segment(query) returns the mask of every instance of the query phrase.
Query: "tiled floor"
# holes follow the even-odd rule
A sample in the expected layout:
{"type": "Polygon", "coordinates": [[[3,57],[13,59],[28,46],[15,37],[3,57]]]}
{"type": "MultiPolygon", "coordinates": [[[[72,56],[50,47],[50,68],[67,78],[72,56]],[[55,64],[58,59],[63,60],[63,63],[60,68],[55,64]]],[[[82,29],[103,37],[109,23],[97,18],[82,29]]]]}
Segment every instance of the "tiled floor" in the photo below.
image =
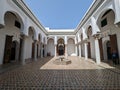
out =
{"type": "Polygon", "coordinates": [[[90,60],[86,61],[83,60],[76,57],[69,57],[67,58],[72,60],[72,64],[65,66],[67,65],[57,65],[52,62],[56,59],[54,58],[43,58],[43,59],[36,62],[33,62],[20,67],[18,67],[10,71],[6,71],[5,73],[0,74],[0,90],[120,90],[120,74],[119,69],[116,73],[115,71],[116,69],[108,65],[101,64],[101,66],[96,65],[95,63],[90,60]],[[107,69],[103,68],[105,67],[109,68],[107,69]]]}

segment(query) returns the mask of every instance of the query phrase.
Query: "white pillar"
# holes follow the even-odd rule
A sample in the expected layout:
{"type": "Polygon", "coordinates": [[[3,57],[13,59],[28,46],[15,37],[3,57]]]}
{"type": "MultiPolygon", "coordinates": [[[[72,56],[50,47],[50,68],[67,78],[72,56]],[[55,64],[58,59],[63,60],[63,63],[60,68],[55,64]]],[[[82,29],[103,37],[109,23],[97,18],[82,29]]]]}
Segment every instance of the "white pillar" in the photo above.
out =
{"type": "Polygon", "coordinates": [[[88,58],[88,54],[87,43],[84,43],[85,49],[85,60],[89,59],[88,58]]]}
{"type": "Polygon", "coordinates": [[[120,7],[120,0],[114,0],[115,12],[115,24],[116,24],[120,22],[120,11],[119,13],[120,7]]]}
{"type": "Polygon", "coordinates": [[[81,58],[82,57],[81,54],[81,45],[79,45],[79,57],[81,58]]]}
{"type": "Polygon", "coordinates": [[[78,56],[78,54],[77,45],[75,46],[76,56],[78,56]]]}
{"type": "Polygon", "coordinates": [[[96,59],[96,63],[99,64],[100,64],[100,51],[98,39],[96,37],[95,42],[95,49],[96,59]]]}
{"type": "Polygon", "coordinates": [[[57,44],[56,46],[55,44],[55,58],[57,56],[56,49],[57,44]]]}
{"type": "Polygon", "coordinates": [[[2,6],[2,9],[0,11],[0,29],[4,27],[5,25],[4,17],[5,13],[5,10],[7,9],[5,9],[7,5],[6,1],[5,0],[1,0],[0,2],[0,6],[2,6]]]}
{"type": "Polygon", "coordinates": [[[41,42],[41,58],[43,58],[43,46],[41,42]]]}
{"type": "Polygon", "coordinates": [[[24,36],[22,36],[22,42],[21,46],[22,44],[21,49],[21,56],[20,57],[22,66],[23,65],[25,65],[25,50],[26,52],[25,47],[25,43],[26,37],[24,36]]]}
{"type": "Polygon", "coordinates": [[[65,56],[67,57],[68,56],[67,49],[67,43],[65,46],[65,56]]]}
{"type": "Polygon", "coordinates": [[[41,53],[40,49],[40,45],[39,43],[38,50],[38,57],[40,57],[40,53],[41,53]]]}
{"type": "Polygon", "coordinates": [[[35,39],[34,44],[34,60],[37,61],[37,41],[35,39]]]}

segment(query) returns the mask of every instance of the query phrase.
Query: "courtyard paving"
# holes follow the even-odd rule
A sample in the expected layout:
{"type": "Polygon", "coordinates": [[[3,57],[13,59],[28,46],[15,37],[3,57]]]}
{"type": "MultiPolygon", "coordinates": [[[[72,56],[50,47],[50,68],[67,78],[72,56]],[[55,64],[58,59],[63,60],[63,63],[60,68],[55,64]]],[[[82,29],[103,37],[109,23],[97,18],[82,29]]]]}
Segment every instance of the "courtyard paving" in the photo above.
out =
{"type": "Polygon", "coordinates": [[[32,62],[27,64],[23,66],[16,67],[2,73],[0,73],[0,90],[120,90],[120,70],[117,69],[109,65],[105,64],[97,65],[91,60],[89,60],[85,61],[83,57],[83,59],[79,59],[78,57],[68,57],[72,62],[71,64],[65,65],[57,65],[54,63],[53,63],[56,58],[48,57],[49,58],[44,58],[40,59],[39,58],[37,62],[32,62]]]}

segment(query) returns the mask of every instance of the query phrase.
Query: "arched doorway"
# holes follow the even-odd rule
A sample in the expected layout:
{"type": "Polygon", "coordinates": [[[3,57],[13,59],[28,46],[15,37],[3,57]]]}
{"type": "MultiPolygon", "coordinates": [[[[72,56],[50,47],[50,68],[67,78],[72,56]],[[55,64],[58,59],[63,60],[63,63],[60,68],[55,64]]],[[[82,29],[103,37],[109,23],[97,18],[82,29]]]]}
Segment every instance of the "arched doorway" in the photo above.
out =
{"type": "Polygon", "coordinates": [[[57,52],[59,56],[62,55],[66,54],[65,53],[65,47],[64,40],[62,38],[58,40],[57,48],[57,52]]]}
{"type": "MultiPolygon", "coordinates": [[[[21,48],[19,47],[21,30],[23,29],[23,23],[21,18],[17,13],[9,11],[7,11],[4,16],[5,23],[5,27],[3,28],[2,32],[0,32],[1,33],[0,37],[1,39],[1,35],[3,39],[1,40],[4,40],[4,47],[3,46],[2,44],[1,47],[1,48],[5,48],[4,49],[3,55],[2,53],[3,56],[0,55],[0,58],[3,57],[3,62],[4,64],[8,63],[12,61],[18,61],[16,60],[20,57],[19,54],[20,56],[19,52],[21,48]],[[17,51],[16,53],[16,49],[17,47],[17,51]]],[[[1,54],[1,50],[0,52],[1,54]]]]}
{"type": "Polygon", "coordinates": [[[35,30],[31,25],[28,29],[28,35],[29,35],[26,39],[26,57],[27,61],[32,60],[34,59],[35,53],[35,44],[36,42],[34,40],[35,35],[34,37],[35,33],[35,30]],[[31,60],[31,58],[32,58],[32,59],[31,60]]]}
{"type": "Polygon", "coordinates": [[[64,45],[62,44],[60,45],[59,43],[58,48],[58,55],[64,55],[64,45]]]}
{"type": "Polygon", "coordinates": [[[87,30],[87,36],[89,41],[87,46],[88,52],[88,58],[91,58],[91,50],[92,38],[92,27],[90,25],[87,30]]]}

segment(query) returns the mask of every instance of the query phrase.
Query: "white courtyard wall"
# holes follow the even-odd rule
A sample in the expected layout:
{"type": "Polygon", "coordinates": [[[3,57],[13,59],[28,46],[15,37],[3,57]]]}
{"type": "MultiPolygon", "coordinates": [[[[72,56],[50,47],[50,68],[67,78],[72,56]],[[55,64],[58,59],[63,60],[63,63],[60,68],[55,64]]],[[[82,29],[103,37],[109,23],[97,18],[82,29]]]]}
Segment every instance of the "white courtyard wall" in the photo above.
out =
{"type": "Polygon", "coordinates": [[[33,58],[31,57],[32,55],[32,45],[33,41],[31,36],[30,36],[26,38],[25,47],[26,51],[25,49],[26,53],[25,51],[25,59],[33,58]]]}
{"type": "Polygon", "coordinates": [[[70,55],[75,54],[75,47],[74,40],[73,39],[69,39],[68,41],[67,50],[68,56],[72,56],[70,55]]]}
{"type": "Polygon", "coordinates": [[[48,42],[47,47],[47,53],[48,51],[51,55],[52,56],[56,55],[55,54],[55,49],[54,40],[50,39],[48,42]]]}

